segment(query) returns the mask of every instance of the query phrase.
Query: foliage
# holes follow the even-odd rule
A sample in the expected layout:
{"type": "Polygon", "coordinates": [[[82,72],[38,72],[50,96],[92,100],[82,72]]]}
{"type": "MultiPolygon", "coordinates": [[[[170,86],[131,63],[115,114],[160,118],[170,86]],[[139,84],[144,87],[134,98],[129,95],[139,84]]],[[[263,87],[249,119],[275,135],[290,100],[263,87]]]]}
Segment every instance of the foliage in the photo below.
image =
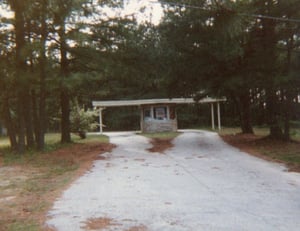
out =
{"type": "MultiPolygon", "coordinates": [[[[155,26],[148,22],[138,24],[134,15],[110,17],[102,10],[111,6],[116,13],[122,11],[122,1],[116,0],[97,1],[79,0],[73,1],[51,0],[28,0],[24,1],[2,0],[3,6],[14,12],[15,18],[0,18],[0,118],[7,128],[12,149],[20,153],[36,147],[41,150],[44,148],[44,135],[54,118],[60,119],[61,142],[71,142],[70,109],[72,99],[78,98],[78,103],[90,109],[92,100],[173,97],[193,97],[199,99],[208,95],[215,97],[226,96],[227,102],[222,112],[224,120],[229,125],[240,124],[244,133],[253,133],[253,125],[269,125],[271,136],[289,140],[290,120],[296,121],[300,119],[299,102],[300,81],[299,76],[300,45],[299,24],[296,19],[300,17],[300,0],[275,1],[269,0],[234,1],[228,0],[221,1],[193,0],[187,1],[175,0],[170,3],[161,1],[165,14],[161,24],[155,26]]],[[[124,110],[117,115],[113,128],[120,129],[128,129],[138,127],[133,121],[138,115],[124,110]]],[[[185,127],[199,122],[208,123],[207,119],[185,114],[181,117],[185,127]]]]}
{"type": "Polygon", "coordinates": [[[95,117],[98,115],[96,111],[90,109],[86,110],[84,108],[80,108],[78,104],[79,103],[75,103],[73,107],[70,115],[71,127],[71,131],[74,133],[78,134],[82,139],[86,138],[86,132],[92,130],[94,130],[97,126],[98,125],[95,121],[95,117]]]}
{"type": "Polygon", "coordinates": [[[285,1],[190,1],[186,8],[180,4],[171,7],[166,7],[167,16],[160,26],[161,41],[165,42],[164,47],[171,55],[163,62],[170,67],[165,76],[167,90],[171,96],[189,96],[202,97],[206,94],[213,96],[226,96],[230,106],[237,109],[235,115],[238,119],[244,133],[253,132],[252,123],[268,124],[270,128],[270,135],[282,139],[289,139],[289,119],[300,117],[294,108],[299,105],[299,78],[294,74],[299,72],[299,62],[298,58],[299,44],[299,27],[295,21],[284,19],[299,17],[299,0],[285,1]]]}

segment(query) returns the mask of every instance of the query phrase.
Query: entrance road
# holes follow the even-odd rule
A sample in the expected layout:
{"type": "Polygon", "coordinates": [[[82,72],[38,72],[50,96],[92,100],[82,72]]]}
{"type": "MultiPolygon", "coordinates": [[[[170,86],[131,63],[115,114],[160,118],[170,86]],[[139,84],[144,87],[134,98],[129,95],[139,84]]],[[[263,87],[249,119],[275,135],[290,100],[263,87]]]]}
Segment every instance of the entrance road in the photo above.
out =
{"type": "Polygon", "coordinates": [[[174,147],[163,154],[147,152],[147,148],[151,147],[147,138],[133,133],[107,133],[110,137],[111,142],[117,145],[113,152],[105,154],[106,159],[95,161],[93,168],[78,180],[57,200],[49,214],[47,224],[61,231],[91,230],[120,231],[221,231],[272,231],[276,230],[289,231],[300,231],[300,174],[287,172],[284,166],[259,159],[242,152],[224,143],[216,133],[202,131],[186,130],[174,140],[174,147]]]}

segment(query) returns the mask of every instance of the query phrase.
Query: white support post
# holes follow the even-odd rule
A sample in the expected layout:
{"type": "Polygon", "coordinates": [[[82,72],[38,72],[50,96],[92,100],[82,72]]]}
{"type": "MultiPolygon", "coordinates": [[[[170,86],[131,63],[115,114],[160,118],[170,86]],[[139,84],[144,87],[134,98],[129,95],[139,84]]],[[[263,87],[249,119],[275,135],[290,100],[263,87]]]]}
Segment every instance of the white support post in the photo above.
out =
{"type": "Polygon", "coordinates": [[[214,105],[215,104],[211,103],[211,116],[212,130],[215,130],[215,125],[214,110],[214,105]]]}
{"type": "Polygon", "coordinates": [[[217,109],[218,123],[218,129],[220,132],[221,128],[221,121],[220,108],[220,104],[218,101],[217,105],[217,109]]]}
{"type": "Polygon", "coordinates": [[[141,106],[139,106],[140,112],[140,130],[142,134],[144,130],[144,116],[143,107],[141,106]]]}
{"type": "Polygon", "coordinates": [[[99,131],[102,135],[103,131],[103,124],[102,111],[105,109],[103,108],[99,108],[99,131]]]}

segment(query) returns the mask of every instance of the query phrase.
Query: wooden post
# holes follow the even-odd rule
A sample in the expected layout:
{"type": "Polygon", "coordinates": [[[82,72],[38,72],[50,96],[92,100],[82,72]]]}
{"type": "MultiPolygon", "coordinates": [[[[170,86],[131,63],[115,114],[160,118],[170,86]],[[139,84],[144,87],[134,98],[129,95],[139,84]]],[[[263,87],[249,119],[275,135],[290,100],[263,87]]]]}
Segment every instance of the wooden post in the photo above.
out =
{"type": "Polygon", "coordinates": [[[218,102],[217,105],[217,109],[218,123],[218,130],[221,130],[221,122],[220,107],[220,102],[218,102]]]}
{"type": "Polygon", "coordinates": [[[211,104],[211,116],[212,130],[215,130],[215,122],[214,119],[215,121],[214,116],[214,106],[212,102],[211,104]]]}
{"type": "Polygon", "coordinates": [[[102,135],[103,131],[103,124],[102,111],[105,109],[103,108],[99,108],[99,131],[102,135]]]}

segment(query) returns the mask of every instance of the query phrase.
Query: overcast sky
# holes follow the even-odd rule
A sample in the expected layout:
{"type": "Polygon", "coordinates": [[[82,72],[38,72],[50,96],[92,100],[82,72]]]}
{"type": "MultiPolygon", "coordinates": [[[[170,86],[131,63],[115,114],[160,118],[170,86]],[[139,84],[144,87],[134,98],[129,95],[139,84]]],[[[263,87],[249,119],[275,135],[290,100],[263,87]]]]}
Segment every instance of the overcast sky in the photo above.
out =
{"type": "MultiPolygon", "coordinates": [[[[161,6],[158,2],[157,0],[123,0],[124,2],[124,9],[121,13],[121,15],[123,15],[136,14],[136,15],[138,22],[149,21],[156,25],[159,24],[160,21],[163,15],[163,10],[161,6]],[[143,12],[139,11],[143,8],[144,8],[143,12]]],[[[4,9],[2,5],[0,5],[0,15],[6,17],[13,17],[13,13],[8,11],[4,9]]],[[[105,8],[105,13],[109,16],[113,16],[115,13],[113,9],[109,8],[105,8]]]]}
{"type": "Polygon", "coordinates": [[[154,24],[158,24],[163,15],[163,10],[161,6],[157,1],[158,0],[125,0],[125,11],[129,13],[132,13],[137,12],[143,7],[145,7],[145,11],[143,13],[139,13],[136,15],[138,15],[137,19],[140,21],[146,20],[150,21],[154,24]]]}

